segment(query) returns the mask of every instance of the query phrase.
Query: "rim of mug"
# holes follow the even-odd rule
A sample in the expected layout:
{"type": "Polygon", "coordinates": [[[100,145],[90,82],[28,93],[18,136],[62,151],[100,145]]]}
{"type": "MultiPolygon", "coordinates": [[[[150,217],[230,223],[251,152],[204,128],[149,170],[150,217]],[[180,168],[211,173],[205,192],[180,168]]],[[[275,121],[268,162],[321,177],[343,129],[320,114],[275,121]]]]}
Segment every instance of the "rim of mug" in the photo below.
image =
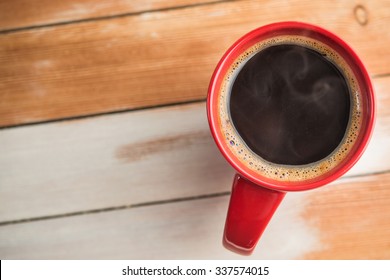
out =
{"type": "Polygon", "coordinates": [[[355,165],[362,155],[366,148],[371,138],[375,121],[376,109],[374,92],[371,80],[365,67],[360,59],[353,49],[343,40],[333,33],[321,27],[312,24],[294,21],[284,21],[265,25],[251,31],[240,38],[226,51],[218,63],[212,75],[208,89],[207,102],[207,113],[210,129],[214,139],[221,153],[237,172],[249,180],[263,187],[280,191],[299,191],[313,189],[327,184],[335,180],[343,175],[355,165]],[[218,82],[225,77],[224,72],[230,65],[227,61],[242,53],[242,47],[247,45],[251,41],[255,41],[252,45],[256,43],[256,39],[262,35],[272,32],[277,33],[284,30],[309,30],[322,36],[328,39],[345,53],[348,54],[348,65],[355,64],[351,68],[354,72],[358,71],[361,77],[358,81],[359,85],[363,84],[365,88],[365,94],[367,101],[367,109],[366,124],[360,129],[365,129],[363,136],[357,144],[356,142],[357,147],[348,160],[340,163],[334,171],[314,180],[303,181],[294,184],[285,181],[267,180],[267,178],[250,170],[228,150],[223,138],[217,131],[219,127],[218,122],[218,116],[216,102],[216,98],[219,92],[218,82]]]}

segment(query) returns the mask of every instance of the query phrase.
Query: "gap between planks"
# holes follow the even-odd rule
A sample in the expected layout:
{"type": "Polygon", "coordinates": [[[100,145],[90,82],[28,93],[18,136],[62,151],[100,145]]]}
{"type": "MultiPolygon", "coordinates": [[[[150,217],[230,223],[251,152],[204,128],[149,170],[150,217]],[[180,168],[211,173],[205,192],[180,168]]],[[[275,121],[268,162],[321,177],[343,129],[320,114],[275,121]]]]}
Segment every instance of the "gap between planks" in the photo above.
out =
{"type": "MultiPolygon", "coordinates": [[[[78,115],[70,117],[59,118],[55,119],[50,119],[43,121],[39,121],[27,123],[23,123],[3,126],[0,126],[0,130],[14,128],[29,126],[44,124],[58,122],[63,122],[68,121],[85,119],[103,116],[115,114],[119,114],[138,111],[152,109],[168,107],[191,104],[201,103],[206,101],[206,98],[201,98],[199,99],[195,99],[179,102],[170,103],[164,104],[160,104],[147,106],[139,107],[128,109],[111,111],[107,112],[100,112],[92,114],[84,115],[78,115]]],[[[371,77],[372,80],[385,78],[390,77],[390,73],[381,74],[373,75],[371,77]]]]}
{"type": "Polygon", "coordinates": [[[47,120],[28,123],[23,123],[12,125],[0,126],[0,131],[3,130],[16,128],[30,126],[59,122],[63,122],[77,120],[87,119],[104,116],[116,114],[121,114],[145,110],[162,108],[167,107],[172,107],[182,105],[186,105],[195,104],[199,103],[206,102],[206,98],[202,98],[200,99],[195,99],[186,101],[163,104],[161,104],[139,107],[128,109],[97,113],[85,115],[78,115],[74,116],[55,119],[49,119],[47,120]]]}
{"type": "Polygon", "coordinates": [[[231,192],[220,192],[222,193],[208,194],[188,197],[184,197],[172,199],[163,200],[146,202],[129,205],[125,205],[113,207],[104,208],[100,209],[95,209],[62,214],[45,216],[40,217],[28,218],[17,220],[8,221],[0,222],[0,226],[3,226],[15,224],[31,222],[61,218],[64,218],[74,216],[93,214],[104,212],[118,211],[133,208],[143,207],[148,206],[161,205],[171,203],[175,203],[179,202],[196,200],[212,198],[229,195],[231,192]]]}

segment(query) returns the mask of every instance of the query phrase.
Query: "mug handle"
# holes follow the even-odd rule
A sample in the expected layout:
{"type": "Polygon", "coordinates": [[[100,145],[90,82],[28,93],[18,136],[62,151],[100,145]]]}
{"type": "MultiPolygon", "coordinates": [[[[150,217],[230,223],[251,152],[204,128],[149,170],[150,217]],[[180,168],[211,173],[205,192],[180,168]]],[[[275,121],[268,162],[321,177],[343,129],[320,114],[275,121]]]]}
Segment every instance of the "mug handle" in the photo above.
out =
{"type": "Polygon", "coordinates": [[[230,250],[243,255],[250,255],[255,247],[261,235],[264,231],[268,223],[285,195],[283,192],[272,190],[259,186],[244,178],[240,175],[236,174],[233,182],[233,186],[225,226],[223,241],[223,245],[230,250]]]}

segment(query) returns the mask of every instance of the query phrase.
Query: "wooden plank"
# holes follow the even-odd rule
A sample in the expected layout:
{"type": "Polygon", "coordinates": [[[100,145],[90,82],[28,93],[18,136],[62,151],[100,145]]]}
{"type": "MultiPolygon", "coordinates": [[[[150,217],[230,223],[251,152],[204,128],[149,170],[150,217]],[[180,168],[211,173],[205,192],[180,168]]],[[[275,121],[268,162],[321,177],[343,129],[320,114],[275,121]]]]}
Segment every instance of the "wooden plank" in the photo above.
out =
{"type": "Polygon", "coordinates": [[[390,33],[386,31],[389,24],[390,2],[361,0],[359,14],[367,15],[368,21],[363,23],[355,14],[356,1],[333,1],[322,2],[304,0],[279,1],[265,0],[261,1],[237,1],[174,10],[146,13],[134,16],[37,29],[0,35],[0,127],[84,115],[94,114],[205,98],[209,79],[216,64],[223,53],[236,39],[254,28],[274,21],[289,20],[305,21],[320,25],[336,33],[352,45],[365,63],[372,75],[390,74],[389,57],[390,33]]]}
{"type": "Polygon", "coordinates": [[[325,188],[318,193],[310,195],[308,199],[308,204],[303,215],[305,219],[310,225],[315,226],[320,234],[320,239],[321,247],[305,255],[305,258],[316,259],[328,259],[332,258],[345,259],[390,259],[390,173],[380,175],[357,178],[350,180],[344,180],[339,184],[325,188]]]}
{"type": "Polygon", "coordinates": [[[167,200],[179,197],[186,197],[225,191],[230,188],[233,172],[219,153],[209,133],[205,112],[205,103],[200,104],[148,110],[81,120],[38,125],[0,131],[0,221],[51,215],[161,200],[167,200]]]}
{"type": "Polygon", "coordinates": [[[0,30],[6,30],[26,27],[35,26],[65,22],[76,21],[86,19],[103,17],[119,15],[131,13],[138,13],[152,10],[156,10],[212,2],[209,0],[150,0],[146,1],[122,0],[98,1],[88,0],[68,0],[58,1],[44,0],[40,1],[34,0],[12,0],[14,1],[0,0],[0,7],[1,14],[0,21],[0,30]]]}
{"type": "MultiPolygon", "coordinates": [[[[0,227],[0,258],[5,259],[236,259],[243,258],[224,249],[221,244],[221,239],[228,202],[228,196],[202,199],[86,215],[4,226],[0,227]]],[[[253,255],[245,258],[262,259],[390,259],[390,173],[387,174],[340,180],[330,186],[308,192],[288,194],[268,226],[253,255]]]]}
{"type": "MultiPolygon", "coordinates": [[[[154,109],[62,122],[0,130],[0,221],[7,221],[98,209],[156,201],[211,194],[230,191],[233,170],[224,160],[217,149],[209,133],[204,102],[197,104],[154,109]]],[[[378,117],[375,132],[371,143],[360,161],[347,175],[351,176],[386,171],[390,170],[390,150],[386,148],[390,138],[390,95],[386,93],[390,85],[390,77],[375,79],[378,101],[378,117]]]]}

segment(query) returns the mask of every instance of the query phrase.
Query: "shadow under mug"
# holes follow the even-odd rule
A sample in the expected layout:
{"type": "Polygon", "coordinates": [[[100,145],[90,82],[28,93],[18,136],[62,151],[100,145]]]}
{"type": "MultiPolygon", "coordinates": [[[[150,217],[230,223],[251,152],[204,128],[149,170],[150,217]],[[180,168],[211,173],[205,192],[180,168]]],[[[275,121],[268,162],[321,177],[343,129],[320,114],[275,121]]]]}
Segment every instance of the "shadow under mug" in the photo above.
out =
{"type": "Polygon", "coordinates": [[[235,252],[246,255],[251,254],[272,216],[287,192],[307,190],[326,185],[343,175],[358,161],[367,146],[373,130],[375,111],[374,93],[369,76],[361,61],[352,49],[342,40],[332,33],[317,26],[298,22],[280,22],[261,27],[245,35],[232,45],[220,60],[212,76],[208,92],[207,105],[207,112],[211,132],[219,149],[228,162],[234,167],[237,173],[234,179],[232,192],[226,220],[223,241],[225,247],[235,252]],[[333,152],[321,160],[308,164],[295,165],[277,164],[267,161],[252,151],[240,135],[235,127],[229,109],[230,95],[234,81],[240,70],[254,55],[271,46],[283,44],[303,45],[327,56],[336,67],[340,69],[348,83],[348,87],[350,102],[350,113],[344,138],[333,152]]]}

